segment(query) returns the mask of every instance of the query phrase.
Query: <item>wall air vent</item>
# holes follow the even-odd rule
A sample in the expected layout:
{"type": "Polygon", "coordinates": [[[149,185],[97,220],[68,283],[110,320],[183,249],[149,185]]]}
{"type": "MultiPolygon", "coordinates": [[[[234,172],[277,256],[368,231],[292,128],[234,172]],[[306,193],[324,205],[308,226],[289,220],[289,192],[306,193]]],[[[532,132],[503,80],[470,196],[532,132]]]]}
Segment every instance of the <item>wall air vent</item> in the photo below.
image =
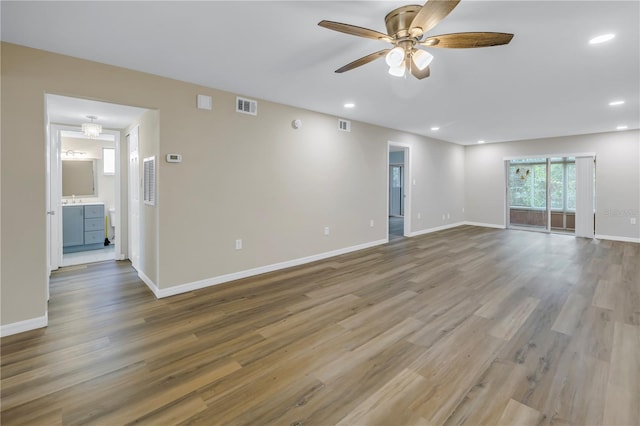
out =
{"type": "Polygon", "coordinates": [[[156,205],[156,177],[155,156],[153,157],[144,158],[143,163],[143,199],[145,204],[150,205],[156,205]]]}
{"type": "Polygon", "coordinates": [[[236,112],[244,113],[246,114],[257,115],[257,101],[238,97],[236,99],[236,112]]]}
{"type": "Polygon", "coordinates": [[[351,122],[347,120],[342,119],[338,119],[338,126],[339,130],[349,132],[351,131],[351,122]]]}

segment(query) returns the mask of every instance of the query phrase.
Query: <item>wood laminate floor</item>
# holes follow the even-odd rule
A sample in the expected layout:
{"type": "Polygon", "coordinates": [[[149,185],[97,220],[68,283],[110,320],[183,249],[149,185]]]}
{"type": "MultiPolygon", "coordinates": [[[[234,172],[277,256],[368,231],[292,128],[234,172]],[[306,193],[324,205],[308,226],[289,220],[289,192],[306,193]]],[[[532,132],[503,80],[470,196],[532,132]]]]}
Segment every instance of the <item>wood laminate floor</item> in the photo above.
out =
{"type": "Polygon", "coordinates": [[[127,262],[108,262],[60,270],[52,276],[49,327],[1,339],[1,425],[41,424],[100,425],[142,424],[361,425],[631,425],[640,423],[640,245],[519,231],[507,231],[465,226],[428,235],[395,240],[388,244],[314,263],[156,301],[127,262]]]}

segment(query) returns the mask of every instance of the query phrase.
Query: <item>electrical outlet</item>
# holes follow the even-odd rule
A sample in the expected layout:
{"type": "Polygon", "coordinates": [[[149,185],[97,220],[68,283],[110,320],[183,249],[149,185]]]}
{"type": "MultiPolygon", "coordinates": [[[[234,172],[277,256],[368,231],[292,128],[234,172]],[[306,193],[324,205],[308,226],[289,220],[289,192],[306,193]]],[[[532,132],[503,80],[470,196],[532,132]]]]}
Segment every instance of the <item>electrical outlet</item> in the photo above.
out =
{"type": "Polygon", "coordinates": [[[241,250],[242,248],[242,239],[236,239],[235,242],[235,249],[237,250],[241,250]]]}
{"type": "Polygon", "coordinates": [[[374,227],[374,221],[372,218],[370,221],[370,227],[374,227]]]}
{"type": "Polygon", "coordinates": [[[633,218],[630,218],[630,224],[632,225],[636,225],[637,222],[635,217],[631,217],[633,218]]]}
{"type": "Polygon", "coordinates": [[[421,214],[419,211],[417,214],[417,219],[421,219],[421,214]]]}
{"type": "Polygon", "coordinates": [[[329,235],[330,231],[329,227],[324,227],[324,235],[327,236],[329,235]]]}

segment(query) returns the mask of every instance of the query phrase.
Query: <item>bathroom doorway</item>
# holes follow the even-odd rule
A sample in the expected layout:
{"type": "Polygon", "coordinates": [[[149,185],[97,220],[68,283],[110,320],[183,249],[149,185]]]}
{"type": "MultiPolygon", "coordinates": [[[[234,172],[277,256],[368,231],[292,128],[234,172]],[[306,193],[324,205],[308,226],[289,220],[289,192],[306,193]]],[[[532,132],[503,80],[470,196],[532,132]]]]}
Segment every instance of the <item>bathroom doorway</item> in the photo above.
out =
{"type": "Polygon", "coordinates": [[[62,229],[63,243],[61,267],[116,259],[116,244],[120,243],[115,237],[115,199],[116,139],[119,139],[119,132],[105,131],[97,138],[87,138],[79,128],[78,131],[62,131],[60,135],[62,194],[61,200],[63,225],[62,229]]]}
{"type": "Polygon", "coordinates": [[[122,260],[127,257],[127,231],[120,226],[120,216],[127,213],[126,186],[126,174],[122,180],[120,140],[121,132],[136,124],[146,109],[50,94],[45,94],[47,145],[47,188],[48,218],[47,224],[49,273],[62,266],[69,266],[113,259],[122,260]],[[89,135],[82,124],[92,122],[101,126],[97,134],[89,135]]]}
{"type": "Polygon", "coordinates": [[[116,130],[103,130],[98,138],[89,138],[84,135],[81,127],[55,124],[51,126],[50,203],[51,219],[50,240],[50,271],[63,267],[123,258],[120,240],[120,231],[116,226],[116,218],[121,208],[119,200],[120,194],[119,158],[120,132],[116,130]]]}

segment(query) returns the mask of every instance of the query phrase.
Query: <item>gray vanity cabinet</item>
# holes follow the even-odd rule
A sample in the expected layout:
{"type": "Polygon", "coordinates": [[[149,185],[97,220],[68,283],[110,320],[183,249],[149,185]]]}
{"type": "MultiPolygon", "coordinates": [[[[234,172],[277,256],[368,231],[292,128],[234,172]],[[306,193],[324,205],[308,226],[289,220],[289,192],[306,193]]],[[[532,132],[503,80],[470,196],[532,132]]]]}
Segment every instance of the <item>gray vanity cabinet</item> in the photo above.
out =
{"type": "Polygon", "coordinates": [[[63,247],[68,247],[82,245],[84,244],[84,206],[63,206],[63,247]]]}
{"type": "Polygon", "coordinates": [[[63,206],[63,252],[66,253],[96,249],[104,247],[105,225],[104,204],[93,204],[91,205],[73,206],[63,206]]]}

